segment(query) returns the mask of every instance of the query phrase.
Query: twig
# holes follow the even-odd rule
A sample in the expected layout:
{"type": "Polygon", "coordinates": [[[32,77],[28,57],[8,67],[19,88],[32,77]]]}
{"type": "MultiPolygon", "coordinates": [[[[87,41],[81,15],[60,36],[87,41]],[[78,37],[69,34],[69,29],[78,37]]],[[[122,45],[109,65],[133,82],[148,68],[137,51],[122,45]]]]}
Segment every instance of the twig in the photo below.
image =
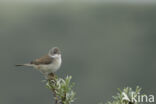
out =
{"type": "Polygon", "coordinates": [[[53,92],[54,100],[55,100],[55,104],[72,104],[70,103],[74,102],[75,98],[75,93],[72,89],[73,85],[73,82],[71,85],[70,81],[72,77],[71,76],[67,76],[65,79],[59,78],[56,76],[52,77],[51,76],[51,80],[50,78],[47,83],[47,87],[53,92]]]}

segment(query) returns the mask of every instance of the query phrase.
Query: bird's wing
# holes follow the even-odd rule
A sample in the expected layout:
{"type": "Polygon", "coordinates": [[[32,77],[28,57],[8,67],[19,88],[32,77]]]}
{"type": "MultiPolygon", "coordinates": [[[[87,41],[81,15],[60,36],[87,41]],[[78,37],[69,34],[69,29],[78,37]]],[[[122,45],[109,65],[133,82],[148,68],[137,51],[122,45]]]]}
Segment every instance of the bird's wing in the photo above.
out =
{"type": "Polygon", "coordinates": [[[45,65],[52,63],[53,59],[53,58],[48,55],[44,55],[46,56],[42,56],[42,57],[30,62],[30,64],[34,64],[37,65],[44,64],[42,65],[46,64],[45,65]]]}

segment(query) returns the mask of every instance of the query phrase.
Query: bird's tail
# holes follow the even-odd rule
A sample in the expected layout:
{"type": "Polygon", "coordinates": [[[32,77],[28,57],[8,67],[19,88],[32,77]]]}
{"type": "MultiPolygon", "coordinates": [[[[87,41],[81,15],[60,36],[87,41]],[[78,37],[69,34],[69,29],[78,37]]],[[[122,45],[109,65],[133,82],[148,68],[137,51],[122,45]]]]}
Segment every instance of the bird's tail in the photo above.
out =
{"type": "Polygon", "coordinates": [[[34,66],[31,64],[16,64],[16,66],[34,66]]]}

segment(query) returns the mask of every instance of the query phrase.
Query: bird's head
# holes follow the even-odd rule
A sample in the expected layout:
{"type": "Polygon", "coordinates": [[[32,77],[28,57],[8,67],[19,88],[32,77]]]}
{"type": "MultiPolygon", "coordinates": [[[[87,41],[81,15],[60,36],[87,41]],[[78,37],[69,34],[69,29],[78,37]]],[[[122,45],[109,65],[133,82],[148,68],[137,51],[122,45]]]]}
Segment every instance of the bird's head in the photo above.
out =
{"type": "Polygon", "coordinates": [[[61,55],[61,52],[59,48],[57,47],[52,47],[54,48],[50,49],[48,55],[52,57],[56,57],[61,55]]]}

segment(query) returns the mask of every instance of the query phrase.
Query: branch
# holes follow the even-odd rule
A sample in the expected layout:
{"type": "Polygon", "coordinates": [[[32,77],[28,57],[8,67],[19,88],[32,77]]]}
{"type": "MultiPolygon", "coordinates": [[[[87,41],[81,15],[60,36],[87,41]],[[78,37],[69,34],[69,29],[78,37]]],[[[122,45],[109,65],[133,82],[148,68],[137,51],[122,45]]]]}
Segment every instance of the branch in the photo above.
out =
{"type": "MultiPolygon", "coordinates": [[[[113,100],[111,101],[109,101],[105,104],[139,104],[139,102],[133,100],[137,98],[140,93],[141,90],[142,89],[137,86],[135,91],[131,90],[133,89],[129,87],[127,87],[122,90],[118,89],[119,92],[118,92],[116,96],[113,96],[113,100]]],[[[102,104],[104,103],[100,103],[98,104],[102,104]]]]}
{"type": "Polygon", "coordinates": [[[75,94],[76,94],[72,89],[74,85],[75,84],[70,82],[72,78],[71,76],[68,76],[64,79],[56,77],[58,76],[53,76],[55,77],[51,80],[48,80],[47,84],[46,82],[46,85],[53,93],[54,98],[55,102],[55,104],[72,104],[70,103],[74,102],[75,98],[75,94]]]}

